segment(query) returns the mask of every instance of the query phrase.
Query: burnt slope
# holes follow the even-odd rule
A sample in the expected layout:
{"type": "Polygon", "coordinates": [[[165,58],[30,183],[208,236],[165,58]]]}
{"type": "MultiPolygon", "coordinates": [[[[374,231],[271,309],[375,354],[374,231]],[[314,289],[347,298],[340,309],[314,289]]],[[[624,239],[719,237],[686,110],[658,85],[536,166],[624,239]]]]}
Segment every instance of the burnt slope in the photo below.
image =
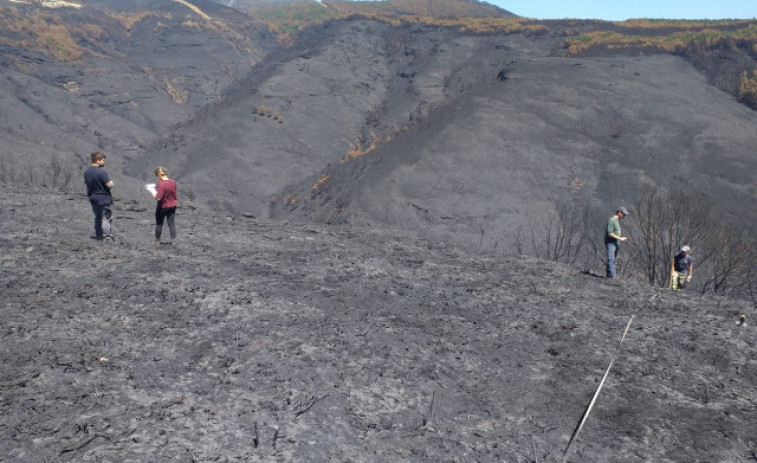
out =
{"type": "MultiPolygon", "coordinates": [[[[737,67],[707,65],[721,54],[699,63],[708,79],[683,59],[666,55],[634,56],[563,58],[564,25],[550,23],[552,33],[480,35],[442,27],[413,24],[396,27],[384,22],[362,19],[329,22],[303,32],[289,49],[277,48],[263,26],[246,15],[213,2],[183,3],[143,1],[139,2],[87,2],[85,9],[45,11],[33,6],[4,7],[31,26],[65,25],[79,59],[60,57],[44,46],[22,48],[19,36],[26,29],[29,44],[43,36],[35,29],[3,28],[0,80],[4,110],[0,111],[2,158],[13,164],[15,181],[35,154],[63,159],[72,179],[78,177],[87,153],[100,148],[112,154],[108,164],[124,198],[135,199],[156,165],[161,163],[183,184],[183,193],[200,204],[257,216],[360,223],[387,223],[470,246],[503,249],[519,227],[546,213],[557,199],[579,192],[591,206],[594,220],[603,220],[616,204],[632,202],[643,183],[705,194],[727,220],[738,214],[748,229],[755,226],[754,211],[738,209],[754,202],[754,113],[708,83],[721,71],[727,75],[750,58],[739,50],[737,67]]],[[[25,181],[39,184],[44,171],[25,181]]],[[[598,26],[586,21],[575,26],[590,29],[598,26]]]]}
{"type": "MultiPolygon", "coordinates": [[[[96,149],[102,149],[111,154],[111,164],[115,177],[122,178],[121,163],[129,157],[162,145],[173,126],[194,117],[199,111],[220,98],[221,93],[233,82],[241,80],[275,43],[273,35],[246,15],[211,2],[196,2],[212,16],[208,21],[191,9],[177,2],[153,1],[96,1],[82,2],[82,8],[46,8],[38,4],[0,4],[0,98],[4,99],[0,115],[0,149],[2,160],[16,170],[27,169],[28,158],[36,153],[37,177],[42,177],[47,160],[56,155],[67,168],[77,172],[85,162],[82,158],[96,149]]],[[[134,187],[121,192],[135,198],[139,193],[139,183],[120,183],[134,187]]]]}
{"type": "Polygon", "coordinates": [[[489,70],[489,78],[463,83],[474,71],[450,75],[441,91],[450,105],[431,112],[424,123],[384,144],[360,159],[328,168],[283,193],[277,205],[278,215],[364,223],[385,223],[470,245],[481,246],[481,233],[487,234],[483,248],[506,245],[518,229],[549,209],[558,200],[578,193],[589,200],[592,212],[599,220],[620,203],[631,204],[644,183],[689,191],[712,199],[724,218],[742,220],[753,228],[756,216],[741,206],[756,199],[753,147],[757,140],[757,114],[707,83],[706,78],[684,59],[666,55],[626,58],[558,58],[540,54],[537,40],[505,35],[498,43],[491,39],[458,67],[489,70]],[[318,178],[329,179],[312,188],[318,178]]]}
{"type": "Polygon", "coordinates": [[[0,363],[0,454],[6,462],[68,461],[353,461],[358,462],[557,461],[615,352],[623,328],[635,317],[589,420],[568,456],[570,462],[747,462],[757,449],[757,368],[752,306],[737,300],[663,291],[629,281],[606,282],[566,266],[525,258],[486,257],[391,229],[288,224],[181,208],[178,213],[179,248],[152,245],[152,203],[121,201],[116,204],[116,245],[90,241],[92,213],[85,197],[0,185],[0,311],[0,363]],[[747,325],[735,324],[743,312],[747,325]]]}
{"type": "MultiPolygon", "coordinates": [[[[755,113],[713,86],[685,59],[669,55],[569,58],[554,56],[562,38],[556,35],[528,36],[520,34],[466,35],[451,29],[423,26],[393,27],[373,20],[335,21],[306,31],[292,48],[271,54],[206,115],[175,129],[178,142],[129,163],[128,174],[149,178],[150,165],[167,164],[192,187],[192,195],[218,208],[261,216],[288,217],[335,222],[383,223],[485,249],[510,245],[516,231],[547,212],[557,200],[578,192],[591,206],[592,219],[600,220],[619,203],[631,204],[644,183],[695,192],[712,199],[726,220],[742,214],[740,204],[756,200],[754,180],[749,174],[754,167],[755,113]]],[[[746,224],[754,227],[753,211],[747,211],[746,224]]]]}
{"type": "Polygon", "coordinates": [[[224,205],[233,211],[268,216],[271,202],[279,199],[284,188],[306,180],[308,189],[319,180],[314,175],[323,171],[324,167],[385,144],[404,132],[411,132],[434,111],[443,112],[465,100],[476,89],[492,82],[500,72],[515,63],[533,56],[548,56],[556,37],[527,37],[519,34],[487,36],[462,35],[454,29],[423,26],[394,27],[376,20],[335,21],[306,31],[292,48],[270,54],[245,80],[229,89],[223,101],[202,117],[174,130],[180,142],[167,146],[157,154],[147,153],[129,164],[128,173],[137,177],[151,171],[148,166],[158,163],[168,164],[191,184],[195,195],[217,206],[224,205]],[[281,118],[262,115],[259,108],[269,108],[281,118]]]}

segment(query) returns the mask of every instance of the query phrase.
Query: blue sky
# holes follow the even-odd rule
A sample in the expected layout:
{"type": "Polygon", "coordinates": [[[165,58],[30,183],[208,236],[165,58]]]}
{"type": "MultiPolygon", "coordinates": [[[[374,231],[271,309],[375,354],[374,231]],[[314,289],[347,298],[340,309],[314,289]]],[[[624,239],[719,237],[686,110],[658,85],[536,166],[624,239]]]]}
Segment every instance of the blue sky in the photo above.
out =
{"type": "Polygon", "coordinates": [[[561,19],[568,18],[619,21],[634,18],[667,19],[750,19],[757,18],[757,1],[753,0],[624,0],[583,1],[572,2],[568,0],[485,0],[517,15],[537,19],[561,19]]]}

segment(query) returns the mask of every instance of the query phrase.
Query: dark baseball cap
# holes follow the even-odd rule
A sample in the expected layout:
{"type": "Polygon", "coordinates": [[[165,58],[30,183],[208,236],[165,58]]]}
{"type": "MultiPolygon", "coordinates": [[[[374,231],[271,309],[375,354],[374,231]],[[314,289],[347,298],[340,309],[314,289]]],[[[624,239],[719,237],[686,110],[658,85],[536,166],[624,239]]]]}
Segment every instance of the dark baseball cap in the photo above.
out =
{"type": "Polygon", "coordinates": [[[619,207],[616,212],[621,212],[624,216],[628,216],[629,215],[628,210],[624,207],[619,207]]]}

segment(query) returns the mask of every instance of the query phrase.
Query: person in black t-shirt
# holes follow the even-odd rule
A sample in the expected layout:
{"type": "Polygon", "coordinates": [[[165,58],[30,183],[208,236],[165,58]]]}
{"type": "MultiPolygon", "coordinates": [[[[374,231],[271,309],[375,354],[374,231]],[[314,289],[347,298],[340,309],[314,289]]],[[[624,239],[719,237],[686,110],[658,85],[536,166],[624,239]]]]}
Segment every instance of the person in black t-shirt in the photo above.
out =
{"type": "Polygon", "coordinates": [[[691,256],[689,255],[691,248],[686,245],[680,249],[680,251],[673,259],[671,272],[672,272],[670,285],[670,289],[679,291],[685,287],[685,285],[691,281],[693,270],[693,264],[691,256]]]}
{"type": "Polygon", "coordinates": [[[91,165],[83,174],[85,183],[87,188],[87,194],[90,201],[95,218],[94,226],[95,234],[91,238],[101,241],[107,239],[113,240],[111,227],[112,221],[112,197],[110,191],[114,185],[104,168],[106,156],[103,152],[98,151],[91,154],[91,165]]]}

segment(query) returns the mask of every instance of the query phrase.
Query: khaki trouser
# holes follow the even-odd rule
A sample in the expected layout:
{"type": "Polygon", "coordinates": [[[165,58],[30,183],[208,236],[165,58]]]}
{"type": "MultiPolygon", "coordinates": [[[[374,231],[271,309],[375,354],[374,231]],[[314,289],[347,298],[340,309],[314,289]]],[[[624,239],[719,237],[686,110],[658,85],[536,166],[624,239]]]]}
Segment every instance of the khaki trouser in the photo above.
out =
{"type": "Polygon", "coordinates": [[[686,284],[687,272],[681,272],[673,271],[671,280],[671,284],[670,289],[675,290],[680,290],[684,288],[686,284]]]}

